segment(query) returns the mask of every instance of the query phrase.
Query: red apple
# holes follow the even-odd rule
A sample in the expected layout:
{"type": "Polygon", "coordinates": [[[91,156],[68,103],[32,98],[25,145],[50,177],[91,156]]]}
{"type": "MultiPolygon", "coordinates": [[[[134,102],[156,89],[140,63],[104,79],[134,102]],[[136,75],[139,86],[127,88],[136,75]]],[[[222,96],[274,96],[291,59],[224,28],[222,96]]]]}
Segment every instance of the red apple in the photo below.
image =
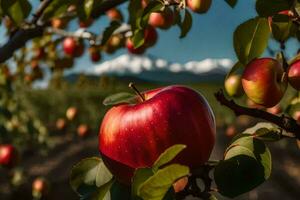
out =
{"type": "Polygon", "coordinates": [[[142,54],[144,53],[146,49],[144,45],[141,46],[137,48],[135,48],[133,43],[131,39],[129,38],[128,37],[126,44],[127,49],[130,53],[135,54],[142,54]]]}
{"type": "Polygon", "coordinates": [[[1,144],[0,147],[0,166],[2,166],[10,168],[14,167],[18,162],[18,153],[14,146],[13,146],[10,144],[1,144]]]}
{"type": "Polygon", "coordinates": [[[273,107],[267,109],[266,111],[272,114],[276,115],[282,112],[282,110],[279,104],[278,104],[273,107]]]}
{"type": "Polygon", "coordinates": [[[203,96],[192,89],[182,86],[169,86],[163,88],[147,91],[142,94],[145,100],[139,100],[134,104],[122,104],[112,107],[106,114],[102,122],[99,134],[99,150],[106,165],[119,181],[126,184],[130,184],[133,173],[136,168],[151,167],[160,154],[168,148],[176,144],[184,144],[188,147],[182,151],[174,162],[186,165],[193,169],[203,165],[209,158],[215,142],[215,138],[216,128],[214,116],[209,105],[203,96]]]}
{"type": "Polygon", "coordinates": [[[237,130],[235,126],[234,125],[230,125],[226,128],[225,135],[230,138],[231,138],[237,134],[237,130]]]}
{"type": "Polygon", "coordinates": [[[122,21],[123,19],[123,17],[121,13],[118,9],[114,8],[111,9],[106,12],[107,17],[111,20],[122,21]]]}
{"type": "Polygon", "coordinates": [[[61,29],[65,28],[66,24],[66,20],[59,18],[53,18],[51,21],[51,25],[52,27],[57,29],[61,29]]]}
{"type": "Polygon", "coordinates": [[[184,190],[184,189],[188,183],[188,177],[184,177],[182,178],[181,178],[174,183],[173,186],[175,193],[177,193],[183,190],[184,190]]]}
{"type": "Polygon", "coordinates": [[[86,124],[82,124],[78,126],[77,130],[77,134],[79,137],[83,137],[82,138],[87,136],[89,132],[89,129],[87,125],[86,124]]]}
{"type": "Polygon", "coordinates": [[[230,75],[226,78],[224,86],[225,86],[225,89],[228,94],[228,95],[236,97],[242,96],[244,92],[242,86],[241,75],[235,74],[231,74],[233,75],[230,75]]]}
{"type": "Polygon", "coordinates": [[[64,52],[68,55],[74,55],[76,51],[77,43],[75,39],[71,37],[68,37],[64,39],[63,44],[63,48],[64,52]]]}
{"type": "Polygon", "coordinates": [[[63,118],[59,118],[56,122],[56,128],[59,130],[64,130],[65,129],[67,124],[66,125],[66,120],[63,118]]]}
{"type": "Polygon", "coordinates": [[[39,196],[42,196],[47,194],[49,189],[49,184],[45,178],[44,178],[38,177],[40,178],[37,178],[33,181],[32,186],[32,190],[33,194],[35,194],[39,196]]]}
{"type": "Polygon", "coordinates": [[[293,114],[293,118],[296,120],[299,125],[300,123],[300,111],[295,111],[293,114]]]}
{"type": "Polygon", "coordinates": [[[188,7],[193,11],[197,13],[206,13],[209,9],[211,5],[212,1],[213,0],[186,0],[187,4],[188,7]]]}
{"type": "Polygon", "coordinates": [[[68,37],[64,39],[63,44],[63,49],[65,53],[66,54],[71,56],[78,57],[82,55],[84,51],[84,46],[82,42],[78,41],[75,39],[71,37],[68,37]]]}
{"type": "Polygon", "coordinates": [[[154,12],[150,14],[148,23],[154,27],[160,28],[163,29],[167,29],[171,27],[173,23],[174,19],[174,15],[172,10],[170,8],[166,7],[163,11],[159,12],[154,12]]]}
{"type": "Polygon", "coordinates": [[[66,115],[67,119],[71,121],[72,120],[76,117],[77,113],[78,112],[76,107],[69,107],[66,112],[66,115]]]}
{"type": "Polygon", "coordinates": [[[31,64],[31,69],[34,70],[38,68],[39,68],[39,63],[37,59],[33,59],[32,61],[31,59],[30,66],[31,64]]]}
{"type": "Polygon", "coordinates": [[[44,48],[40,47],[39,48],[35,48],[34,51],[34,58],[39,59],[41,59],[45,57],[45,53],[44,48]]]}
{"type": "Polygon", "coordinates": [[[289,69],[288,70],[288,80],[291,86],[297,90],[300,90],[300,60],[298,60],[296,61],[290,65],[289,69]]]}
{"type": "Polygon", "coordinates": [[[92,46],[89,48],[90,60],[91,58],[92,62],[96,62],[100,61],[101,57],[101,55],[98,47],[94,46],[92,46]]]}
{"type": "Polygon", "coordinates": [[[246,67],[242,76],[242,85],[244,90],[246,94],[251,100],[257,104],[262,105],[265,107],[272,107],[276,105],[280,101],[284,94],[286,90],[287,86],[287,79],[282,66],[279,61],[271,58],[262,58],[258,59],[255,59],[249,63],[246,67]]]}
{"type": "Polygon", "coordinates": [[[144,41],[145,45],[149,47],[154,45],[156,43],[158,36],[156,29],[152,26],[147,26],[144,31],[144,41]]]}

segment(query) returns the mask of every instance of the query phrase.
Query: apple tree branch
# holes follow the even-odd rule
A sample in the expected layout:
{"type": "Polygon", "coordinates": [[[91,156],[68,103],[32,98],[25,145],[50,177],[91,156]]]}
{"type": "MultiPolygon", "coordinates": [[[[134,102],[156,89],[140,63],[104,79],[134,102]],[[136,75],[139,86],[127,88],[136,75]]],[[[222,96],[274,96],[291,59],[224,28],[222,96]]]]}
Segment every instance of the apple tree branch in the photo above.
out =
{"type": "Polygon", "coordinates": [[[220,104],[225,106],[232,110],[235,114],[237,116],[243,115],[247,115],[253,117],[262,119],[268,121],[277,125],[288,132],[293,134],[293,138],[294,137],[300,140],[300,126],[297,122],[297,121],[290,117],[285,115],[277,116],[262,110],[253,108],[244,107],[237,104],[232,100],[228,100],[225,96],[222,90],[221,90],[216,93],[215,94],[216,99],[218,100],[220,104]]]}
{"type": "MultiPolygon", "coordinates": [[[[46,8],[49,6],[52,1],[53,0],[43,0],[40,5],[36,11],[33,15],[33,18],[27,23],[29,26],[22,27],[16,30],[16,31],[8,40],[4,45],[0,47],[0,63],[2,63],[12,57],[13,53],[24,46],[29,41],[37,37],[39,37],[43,35],[45,28],[47,28],[47,22],[43,24],[39,25],[38,22],[46,8]]],[[[97,7],[97,9],[93,10],[92,17],[96,18],[102,15],[108,10],[121,4],[129,0],[107,0],[100,3],[102,4],[97,7]]]]}

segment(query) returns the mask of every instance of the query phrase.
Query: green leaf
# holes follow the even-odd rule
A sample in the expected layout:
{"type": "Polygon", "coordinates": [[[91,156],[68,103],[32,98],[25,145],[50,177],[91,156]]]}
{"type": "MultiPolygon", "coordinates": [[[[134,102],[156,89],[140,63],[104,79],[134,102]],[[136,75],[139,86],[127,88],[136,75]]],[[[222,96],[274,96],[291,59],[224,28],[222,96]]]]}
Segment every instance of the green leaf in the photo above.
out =
{"type": "Polygon", "coordinates": [[[88,18],[90,17],[94,4],[94,0],[84,0],[84,8],[87,19],[88,18]]]}
{"type": "Polygon", "coordinates": [[[173,160],[176,156],[186,148],[186,145],[181,144],[177,144],[170,147],[163,152],[155,162],[152,167],[153,171],[155,172],[162,166],[168,163],[173,160]]]}
{"type": "Polygon", "coordinates": [[[185,10],[185,15],[183,21],[180,26],[181,30],[180,38],[184,38],[190,30],[192,26],[192,17],[190,13],[186,8],[185,10]]]}
{"type": "Polygon", "coordinates": [[[143,11],[142,7],[141,2],[140,0],[131,0],[129,3],[128,7],[129,19],[129,24],[131,25],[131,29],[133,33],[134,33],[137,28],[141,28],[139,26],[143,11]]]}
{"type": "Polygon", "coordinates": [[[297,28],[296,26],[290,17],[285,15],[279,14],[277,14],[272,17],[271,29],[272,27],[272,32],[274,39],[275,39],[280,42],[284,42],[290,38],[290,37],[295,35],[297,28]]]}
{"type": "Polygon", "coordinates": [[[132,38],[132,42],[133,42],[135,48],[141,47],[144,43],[144,30],[142,29],[136,29],[132,38]]]}
{"type": "Polygon", "coordinates": [[[129,186],[126,186],[116,181],[115,181],[113,185],[110,190],[110,194],[111,198],[110,200],[131,200],[131,198],[130,191],[131,191],[129,186]]]}
{"type": "Polygon", "coordinates": [[[20,25],[29,15],[31,11],[32,7],[28,0],[14,0],[4,1],[2,0],[1,3],[1,8],[3,9],[3,13],[7,15],[18,25],[20,25]]]}
{"type": "Polygon", "coordinates": [[[101,45],[105,45],[109,39],[116,29],[118,29],[120,26],[121,25],[120,22],[116,21],[112,21],[108,27],[104,30],[103,35],[101,42],[101,45]]]}
{"type": "Polygon", "coordinates": [[[124,103],[132,103],[136,102],[136,95],[130,93],[122,92],[120,93],[119,93],[109,96],[104,99],[103,104],[106,106],[112,105],[116,105],[124,103]]]}
{"type": "Polygon", "coordinates": [[[152,200],[162,200],[168,191],[172,186],[173,183],[180,178],[181,178],[188,175],[189,173],[189,168],[186,166],[181,165],[177,164],[173,164],[159,170],[151,177],[147,180],[139,187],[138,196],[139,196],[143,199],[152,200]]]}
{"type": "Polygon", "coordinates": [[[70,180],[70,184],[73,190],[79,194],[83,196],[89,196],[95,192],[97,188],[102,186],[109,182],[112,178],[112,177],[111,173],[107,170],[103,163],[101,159],[96,157],[91,157],[93,158],[87,158],[82,160],[72,168],[70,180]]]}
{"type": "Polygon", "coordinates": [[[236,6],[237,2],[237,0],[225,0],[225,1],[230,7],[234,8],[236,6]]]}
{"type": "Polygon", "coordinates": [[[281,136],[283,132],[285,132],[284,130],[277,126],[271,123],[263,122],[259,122],[261,123],[257,123],[254,127],[249,128],[244,131],[244,133],[253,135],[252,136],[252,137],[265,141],[277,141],[281,139],[281,136]]]}
{"type": "Polygon", "coordinates": [[[234,74],[241,69],[245,68],[244,67],[243,63],[242,65],[239,61],[237,61],[226,76],[225,81],[230,75],[234,74]]]}
{"type": "Polygon", "coordinates": [[[46,8],[43,14],[43,20],[45,21],[49,20],[49,19],[54,17],[58,17],[62,14],[66,12],[69,6],[71,5],[72,1],[73,0],[63,0],[65,1],[57,0],[53,0],[51,4],[46,8]]]}
{"type": "Polygon", "coordinates": [[[142,184],[150,177],[154,174],[151,168],[139,168],[141,169],[136,169],[136,170],[133,177],[132,190],[132,195],[134,198],[136,197],[138,192],[141,185],[142,184]]]}
{"type": "Polygon", "coordinates": [[[256,18],[251,19],[238,26],[234,33],[234,46],[236,54],[240,62],[245,65],[253,59],[258,57],[263,53],[267,46],[270,33],[270,31],[267,19],[263,18],[256,17],[256,18]]]}
{"type": "Polygon", "coordinates": [[[111,180],[100,187],[93,193],[87,196],[83,196],[85,197],[81,198],[81,200],[83,199],[90,200],[110,200],[110,192],[109,192],[111,188],[115,181],[112,178],[111,180]]]}
{"type": "Polygon", "coordinates": [[[256,3],[256,10],[259,15],[259,16],[264,17],[272,16],[279,13],[281,11],[286,10],[290,10],[293,5],[294,0],[257,0],[256,3]]]}
{"type": "Polygon", "coordinates": [[[215,181],[217,185],[219,192],[223,195],[232,198],[249,191],[253,189],[262,183],[269,178],[271,171],[271,155],[268,149],[263,142],[263,141],[245,134],[242,136],[234,141],[228,148],[225,153],[225,157],[223,161],[219,162],[215,169],[214,174],[215,181]]]}

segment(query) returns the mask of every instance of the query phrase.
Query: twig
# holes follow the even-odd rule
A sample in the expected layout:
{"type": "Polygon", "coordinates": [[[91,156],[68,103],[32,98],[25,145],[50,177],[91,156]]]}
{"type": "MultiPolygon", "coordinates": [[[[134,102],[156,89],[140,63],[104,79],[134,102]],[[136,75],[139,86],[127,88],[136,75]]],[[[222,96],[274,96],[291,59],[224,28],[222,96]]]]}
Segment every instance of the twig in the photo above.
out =
{"type": "MultiPolygon", "coordinates": [[[[0,49],[0,63],[2,63],[12,57],[13,53],[24,46],[25,46],[26,42],[38,37],[42,36],[44,32],[44,30],[48,25],[49,21],[41,25],[36,24],[39,20],[41,16],[42,18],[43,13],[47,7],[52,1],[53,0],[45,0],[43,1],[42,1],[39,7],[35,13],[32,19],[29,23],[30,26],[18,29],[13,35],[0,49]]],[[[98,9],[93,10],[92,17],[95,18],[99,17],[101,15],[105,14],[106,11],[127,1],[129,0],[105,0],[96,8],[98,9]]]]}
{"type": "Polygon", "coordinates": [[[46,9],[52,2],[54,0],[43,0],[36,11],[34,15],[33,13],[33,17],[30,23],[33,24],[37,24],[38,21],[46,9]]]}
{"type": "MultiPolygon", "coordinates": [[[[215,96],[221,105],[223,105],[229,108],[234,112],[236,116],[245,115],[251,116],[253,117],[262,119],[268,121],[277,125],[288,132],[292,133],[295,138],[300,139],[300,125],[297,124],[297,121],[290,117],[285,115],[279,116],[274,115],[265,111],[253,108],[244,107],[237,104],[232,100],[228,100],[225,96],[222,90],[218,91],[220,92],[215,93],[215,96]]],[[[292,137],[287,134],[286,137],[292,137]]]]}

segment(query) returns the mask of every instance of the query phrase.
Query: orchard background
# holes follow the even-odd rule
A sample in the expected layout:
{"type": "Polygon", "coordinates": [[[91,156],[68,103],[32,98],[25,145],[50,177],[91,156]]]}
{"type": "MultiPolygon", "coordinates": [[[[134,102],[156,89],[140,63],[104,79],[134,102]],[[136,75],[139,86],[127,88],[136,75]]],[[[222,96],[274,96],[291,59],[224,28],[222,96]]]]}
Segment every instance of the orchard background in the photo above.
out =
{"type": "Polygon", "coordinates": [[[300,195],[299,188],[300,108],[299,90],[300,86],[299,42],[300,38],[300,0],[258,0],[254,1],[220,0],[69,0],[0,0],[1,37],[0,48],[0,199],[158,199],[275,199],[298,199],[300,195]],[[186,85],[202,94],[212,108],[216,121],[216,142],[209,160],[196,169],[168,162],[184,151],[184,146],[176,145],[168,149],[157,162],[163,164],[137,170],[130,186],[122,184],[106,168],[99,153],[98,144],[99,127],[105,114],[111,107],[131,102],[135,87],[141,92],[174,84],[186,85]],[[258,76],[258,83],[252,87],[247,81],[252,79],[253,73],[258,76]],[[133,81],[135,86],[127,87],[133,81]]]}

